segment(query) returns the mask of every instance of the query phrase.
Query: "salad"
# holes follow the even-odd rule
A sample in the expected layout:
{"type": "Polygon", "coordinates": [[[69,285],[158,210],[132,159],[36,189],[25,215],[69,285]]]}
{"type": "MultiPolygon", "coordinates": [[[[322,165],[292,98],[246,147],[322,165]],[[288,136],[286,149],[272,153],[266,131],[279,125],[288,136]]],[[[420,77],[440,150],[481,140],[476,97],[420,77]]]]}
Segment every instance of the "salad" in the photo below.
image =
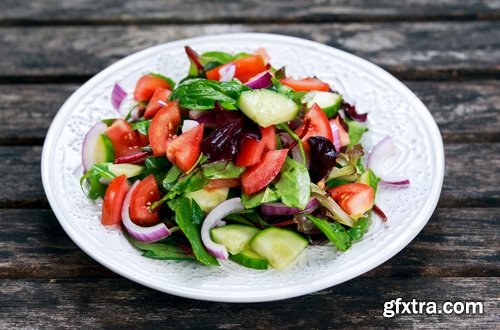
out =
{"type": "Polygon", "coordinates": [[[246,267],[257,269],[275,268],[281,270],[291,264],[308,245],[333,244],[332,249],[345,251],[362,238],[369,226],[373,212],[386,221],[385,214],[373,203],[379,184],[406,186],[409,180],[385,181],[376,176],[377,164],[395,144],[389,136],[375,146],[366,158],[360,139],[366,131],[367,114],[360,113],[327,83],[315,77],[288,77],[284,68],[274,68],[266,51],[260,48],[253,53],[230,54],[216,51],[199,54],[189,47],[184,47],[191,64],[187,76],[177,83],[161,73],[148,73],[139,78],[133,91],[134,106],[124,111],[123,101],[127,93],[118,83],[114,86],[111,97],[112,105],[122,115],[96,123],[85,136],[82,149],[83,173],[80,183],[85,194],[91,200],[102,199],[102,225],[120,227],[131,244],[149,258],[164,260],[195,260],[205,265],[219,265],[219,260],[231,260],[246,267]]]}

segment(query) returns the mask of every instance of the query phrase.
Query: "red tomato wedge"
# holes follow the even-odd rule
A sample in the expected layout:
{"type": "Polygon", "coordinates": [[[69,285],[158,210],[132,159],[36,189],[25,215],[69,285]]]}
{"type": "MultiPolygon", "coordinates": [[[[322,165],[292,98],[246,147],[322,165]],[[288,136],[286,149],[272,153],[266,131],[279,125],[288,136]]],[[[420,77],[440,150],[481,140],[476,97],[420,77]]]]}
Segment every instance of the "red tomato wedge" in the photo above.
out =
{"type": "Polygon", "coordinates": [[[125,175],[121,175],[113,179],[109,185],[106,191],[104,198],[102,209],[102,216],[101,221],[103,225],[110,226],[121,222],[121,213],[123,202],[128,191],[129,187],[127,180],[125,175]]]}
{"type": "Polygon", "coordinates": [[[234,77],[239,79],[240,81],[244,83],[254,76],[268,69],[261,55],[254,55],[252,56],[238,59],[232,62],[219,66],[206,72],[207,79],[216,80],[220,80],[220,75],[219,70],[223,67],[231,64],[235,64],[235,73],[234,77]]]}
{"type": "Polygon", "coordinates": [[[170,89],[170,87],[166,80],[162,79],[162,78],[151,75],[143,75],[138,81],[135,88],[134,93],[134,99],[139,102],[149,101],[155,92],[156,88],[163,88],[170,89]]]}
{"type": "Polygon", "coordinates": [[[182,134],[176,138],[167,142],[166,154],[168,159],[179,168],[183,171],[186,172],[194,166],[200,154],[200,144],[203,138],[204,125],[203,123],[182,134]]]}
{"type": "Polygon", "coordinates": [[[116,119],[113,123],[106,131],[106,135],[108,136],[112,143],[114,150],[114,154],[115,158],[126,156],[139,152],[142,146],[144,145],[141,140],[138,133],[134,131],[129,123],[123,119],[116,119]]]}
{"type": "Polygon", "coordinates": [[[170,90],[165,88],[160,87],[155,90],[155,91],[148,104],[145,111],[144,116],[147,119],[153,118],[156,114],[156,113],[164,106],[157,102],[160,101],[167,103],[171,92],[170,90]]]}
{"type": "Polygon", "coordinates": [[[260,161],[263,151],[276,150],[276,141],[275,130],[274,126],[270,126],[265,128],[260,128],[262,136],[261,140],[256,140],[252,138],[244,138],[241,145],[240,150],[237,156],[236,165],[246,167],[256,164],[260,161]]]}
{"type": "Polygon", "coordinates": [[[338,114],[334,119],[330,119],[330,121],[329,121],[331,126],[334,125],[338,128],[339,132],[340,139],[340,143],[341,147],[343,147],[349,144],[350,142],[349,134],[348,133],[341,124],[340,121],[338,114]]]}
{"type": "Polygon", "coordinates": [[[157,224],[159,221],[159,216],[157,212],[151,213],[148,207],[161,198],[157,183],[153,174],[151,174],[145,178],[140,182],[132,193],[129,210],[131,220],[136,224],[140,226],[151,226],[157,224]]]}
{"type": "Polygon", "coordinates": [[[241,184],[240,179],[236,178],[232,178],[228,179],[218,179],[210,180],[209,183],[203,188],[210,191],[211,190],[222,188],[233,188],[241,186],[241,184]]]}
{"type": "MultiPolygon", "coordinates": [[[[302,138],[304,149],[309,153],[309,147],[307,141],[308,138],[314,136],[322,136],[328,139],[333,142],[333,136],[332,132],[328,118],[322,109],[315,103],[305,115],[305,119],[310,121],[309,127],[306,133],[302,138]]],[[[304,125],[295,130],[297,135],[301,136],[304,125]]]]}
{"type": "Polygon", "coordinates": [[[266,187],[279,173],[286,159],[288,151],[287,149],[282,149],[280,150],[269,151],[265,153],[259,163],[247,168],[241,176],[242,191],[246,194],[252,194],[258,192],[266,187]]]}
{"type": "Polygon", "coordinates": [[[347,214],[352,215],[360,215],[370,210],[374,204],[374,189],[368,185],[360,183],[348,183],[329,189],[328,191],[332,197],[347,214]]]}
{"type": "Polygon", "coordinates": [[[298,80],[289,78],[279,79],[282,84],[291,88],[297,92],[320,91],[330,91],[330,86],[326,83],[316,78],[307,78],[298,80]]]}
{"type": "Polygon", "coordinates": [[[167,142],[175,133],[181,121],[181,114],[177,102],[170,102],[159,110],[152,120],[149,130],[149,139],[153,152],[154,156],[164,156],[166,152],[167,142]]]}

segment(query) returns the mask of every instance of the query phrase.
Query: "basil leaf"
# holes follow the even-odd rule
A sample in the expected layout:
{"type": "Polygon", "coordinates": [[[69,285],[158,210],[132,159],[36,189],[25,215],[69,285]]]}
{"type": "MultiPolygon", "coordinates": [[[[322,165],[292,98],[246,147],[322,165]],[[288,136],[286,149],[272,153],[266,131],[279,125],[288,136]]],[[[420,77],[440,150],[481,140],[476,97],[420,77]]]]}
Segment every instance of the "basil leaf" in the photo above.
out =
{"type": "Polygon", "coordinates": [[[246,168],[237,166],[233,162],[229,161],[220,161],[212,163],[206,165],[202,168],[204,176],[208,179],[222,179],[239,178],[246,168]]]}
{"type": "Polygon", "coordinates": [[[147,243],[141,242],[137,240],[126,234],[125,236],[130,243],[136,248],[144,252],[143,256],[154,259],[165,260],[195,260],[194,256],[190,251],[179,246],[178,245],[161,243],[147,243]]]}
{"type": "Polygon", "coordinates": [[[278,201],[278,197],[275,191],[273,190],[269,187],[266,188],[266,189],[256,194],[249,195],[242,193],[241,195],[241,199],[245,209],[251,209],[256,207],[262,204],[263,203],[268,203],[278,201]]]}
{"type": "Polygon", "coordinates": [[[357,241],[361,239],[367,231],[369,227],[370,222],[368,218],[362,217],[363,218],[359,218],[354,226],[348,230],[348,233],[351,237],[353,241],[357,241]]]}
{"type": "Polygon", "coordinates": [[[280,172],[280,177],[273,185],[274,190],[279,199],[286,205],[289,207],[304,209],[309,201],[310,197],[310,183],[311,183],[308,171],[305,166],[290,158],[288,156],[280,172]]]}
{"type": "Polygon", "coordinates": [[[321,230],[334,245],[341,251],[345,251],[351,247],[352,243],[352,238],[347,231],[343,226],[336,222],[330,222],[325,219],[318,218],[314,216],[308,214],[304,216],[306,216],[317,228],[321,230]]]}
{"type": "Polygon", "coordinates": [[[168,206],[175,212],[175,220],[191,244],[195,256],[197,260],[206,265],[219,265],[217,259],[208,253],[203,244],[201,238],[201,226],[197,222],[199,221],[193,221],[193,216],[197,217],[199,215],[194,214],[192,204],[190,199],[183,197],[178,198],[168,202],[168,206]]]}
{"type": "Polygon", "coordinates": [[[149,128],[152,120],[142,120],[144,121],[139,121],[132,124],[132,129],[139,132],[140,134],[144,135],[148,135],[149,128]]]}

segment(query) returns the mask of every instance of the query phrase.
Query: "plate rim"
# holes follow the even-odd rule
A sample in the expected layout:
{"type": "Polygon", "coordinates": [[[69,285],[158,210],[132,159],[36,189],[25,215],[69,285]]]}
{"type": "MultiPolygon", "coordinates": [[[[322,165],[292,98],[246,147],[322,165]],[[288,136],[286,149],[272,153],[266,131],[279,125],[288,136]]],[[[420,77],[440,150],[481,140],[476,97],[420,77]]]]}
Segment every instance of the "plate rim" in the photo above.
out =
{"type": "Polygon", "coordinates": [[[391,74],[377,65],[358,56],[328,45],[305,39],[285,35],[265,33],[225,33],[220,34],[183,39],[168,42],[149,47],[126,56],[106,67],[83,84],[63,103],[50,125],[43,146],[41,161],[41,174],[44,190],[52,210],[66,233],[77,246],[93,259],[108,269],[128,279],[145,286],[162,292],[193,299],[222,302],[237,302],[244,303],[272,301],[296,297],[325,289],[355,278],[389,260],[413,241],[430,219],[437,206],[443,185],[445,159],[443,142],[438,126],[428,109],[416,95],[403,83],[391,74]],[[49,176],[50,160],[55,147],[56,138],[60,132],[60,128],[70,114],[73,106],[101,80],[114,72],[118,67],[154,52],[168,45],[172,47],[203,41],[221,41],[232,38],[253,39],[293,43],[302,47],[307,46],[337,54],[368,69],[382,80],[388,82],[410,101],[423,122],[423,126],[428,133],[434,149],[434,161],[436,176],[427,198],[421,208],[419,216],[422,220],[417,227],[412,228],[403,239],[396,240],[373,259],[365,260],[354,268],[349,268],[331,277],[327,276],[316,280],[309,286],[301,288],[291,292],[286,288],[280,288],[268,294],[237,296],[229,294],[221,294],[215,297],[212,292],[205,292],[193,291],[182,286],[166,288],[129,273],[119,267],[96,255],[81,242],[77,234],[64,219],[61,207],[56,201],[55,193],[50,185],[49,176]]]}

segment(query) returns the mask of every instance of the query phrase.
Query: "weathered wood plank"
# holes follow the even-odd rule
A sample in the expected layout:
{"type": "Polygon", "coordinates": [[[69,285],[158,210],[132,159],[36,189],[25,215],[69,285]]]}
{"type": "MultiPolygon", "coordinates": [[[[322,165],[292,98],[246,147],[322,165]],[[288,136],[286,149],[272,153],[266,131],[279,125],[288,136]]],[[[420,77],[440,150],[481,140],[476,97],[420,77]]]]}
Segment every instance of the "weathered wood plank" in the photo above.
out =
{"type": "MultiPolygon", "coordinates": [[[[468,209],[442,208],[437,210],[427,225],[414,241],[395,257],[363,276],[368,277],[448,277],[452,276],[463,277],[484,277],[500,275],[500,268],[498,264],[499,236],[498,224],[500,210],[496,208],[472,208],[468,209]]],[[[62,229],[50,210],[24,210],[0,209],[0,279],[67,278],[108,278],[117,276],[90,258],[74,244],[62,229]]]]}
{"type": "Polygon", "coordinates": [[[0,29],[0,58],[0,81],[11,82],[15,81],[44,80],[49,76],[59,80],[65,77],[71,80],[79,77],[84,79],[96,73],[124,56],[153,45],[188,37],[233,32],[264,32],[290,35],[318,41],[351,52],[382,66],[401,78],[416,79],[428,79],[484,76],[489,77],[499,77],[500,40],[497,36],[497,32],[500,28],[500,22],[465,22],[457,23],[391,23],[335,24],[301,24],[281,25],[277,24],[255,25],[142,26],[54,27],[12,27],[0,29]]]}
{"type": "MultiPolygon", "coordinates": [[[[456,82],[417,82],[407,81],[403,82],[417,94],[428,107],[438,124],[445,142],[500,142],[500,96],[498,92],[500,88],[500,81],[492,81],[456,82]]],[[[70,94],[77,89],[78,85],[55,84],[29,85],[0,85],[0,112],[2,116],[0,123],[0,144],[42,144],[48,128],[57,111],[70,94]]]]}
{"type": "Polygon", "coordinates": [[[229,329],[267,329],[271,328],[290,329],[301,328],[310,329],[367,327],[372,328],[417,328],[422,329],[435,328],[462,328],[493,329],[498,328],[498,316],[500,312],[497,289],[500,284],[499,278],[452,278],[443,279],[425,278],[403,279],[386,278],[378,279],[358,279],[309,295],[277,302],[242,304],[215,303],[185,299],[157,292],[122,279],[104,280],[3,280],[0,284],[0,317],[4,328],[52,328],[55,324],[62,329],[85,328],[161,328],[184,329],[189,328],[212,329],[218,328],[229,329]],[[384,318],[384,303],[397,298],[405,302],[418,301],[434,301],[440,309],[445,301],[459,302],[478,301],[483,303],[483,314],[448,314],[422,315],[400,314],[390,318],[384,318]],[[119,312],[110,314],[110,309],[119,312]]]}
{"type": "Polygon", "coordinates": [[[228,2],[222,0],[206,2],[191,0],[175,0],[167,1],[153,0],[125,3],[118,1],[71,1],[55,0],[36,3],[26,0],[4,0],[0,5],[0,23],[9,24],[56,24],[63,24],[144,23],[165,23],[240,22],[308,22],[372,20],[405,20],[446,19],[476,19],[495,18],[500,16],[500,2],[496,0],[450,1],[443,0],[437,1],[426,0],[414,2],[409,5],[407,3],[387,0],[377,1],[357,0],[353,1],[337,0],[311,2],[306,0],[276,1],[249,0],[228,2]]]}
{"type": "MultiPolygon", "coordinates": [[[[445,145],[446,167],[446,173],[440,202],[440,206],[497,206],[500,201],[500,186],[494,183],[500,182],[500,143],[475,143],[471,144],[445,145]]],[[[4,174],[4,181],[0,195],[0,207],[13,207],[28,206],[32,207],[47,206],[46,198],[42,187],[40,173],[40,165],[41,147],[11,146],[0,146],[0,172],[4,174]]]]}

